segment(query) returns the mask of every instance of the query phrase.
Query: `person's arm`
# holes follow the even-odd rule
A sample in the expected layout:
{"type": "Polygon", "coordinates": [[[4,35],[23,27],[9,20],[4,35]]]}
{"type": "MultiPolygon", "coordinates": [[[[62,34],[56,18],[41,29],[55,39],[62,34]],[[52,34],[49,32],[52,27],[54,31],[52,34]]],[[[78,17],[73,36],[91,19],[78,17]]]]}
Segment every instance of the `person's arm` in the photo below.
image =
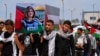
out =
{"type": "Polygon", "coordinates": [[[18,38],[18,37],[17,33],[14,37],[14,40],[19,50],[23,52],[25,47],[23,47],[25,46],[21,44],[18,38]]]}
{"type": "Polygon", "coordinates": [[[23,56],[23,53],[20,49],[19,52],[18,56],[23,56]]]}
{"type": "Polygon", "coordinates": [[[1,56],[2,52],[3,44],[1,40],[0,42],[0,56],[1,56]]]}
{"type": "Polygon", "coordinates": [[[44,30],[44,26],[38,19],[37,22],[38,20],[38,25],[39,29],[38,29],[40,34],[39,38],[40,36],[40,43],[42,43],[44,38],[43,37],[44,30]]]}
{"type": "Polygon", "coordinates": [[[83,47],[85,52],[88,52],[88,55],[90,55],[91,50],[90,46],[91,48],[91,42],[90,38],[92,38],[92,36],[86,35],[85,39],[83,39],[84,42],[83,47]],[[87,42],[88,43],[85,42],[86,40],[87,42]]]}
{"type": "Polygon", "coordinates": [[[72,56],[75,56],[75,45],[73,35],[70,36],[70,40],[71,52],[72,56]]]}
{"type": "Polygon", "coordinates": [[[30,33],[30,39],[32,43],[34,42],[34,38],[33,33],[30,33]]]}
{"type": "Polygon", "coordinates": [[[97,46],[95,37],[93,37],[93,48],[95,52],[96,50],[96,48],[97,46]]]}
{"type": "Polygon", "coordinates": [[[44,37],[42,36],[44,35],[40,36],[40,43],[43,43],[44,37]]]}

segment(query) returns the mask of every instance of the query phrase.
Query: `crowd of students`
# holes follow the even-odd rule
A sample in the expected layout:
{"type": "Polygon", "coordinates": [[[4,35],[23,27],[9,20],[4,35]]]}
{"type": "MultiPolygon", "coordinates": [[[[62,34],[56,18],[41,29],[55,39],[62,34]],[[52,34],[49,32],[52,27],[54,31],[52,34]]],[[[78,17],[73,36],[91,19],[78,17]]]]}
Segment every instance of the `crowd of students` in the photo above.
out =
{"type": "MultiPolygon", "coordinates": [[[[98,47],[98,56],[100,56],[99,53],[100,55],[100,46],[98,46],[95,44],[97,43],[95,38],[89,33],[85,33],[83,29],[82,28],[78,28],[76,33],[73,33],[72,31],[71,22],[68,20],[64,21],[62,25],[61,29],[57,30],[54,30],[54,21],[52,20],[47,20],[45,24],[45,26],[43,26],[39,20],[35,17],[35,13],[34,9],[30,6],[28,6],[25,11],[25,16],[21,21],[22,28],[19,30],[15,30],[14,22],[13,21],[9,19],[4,22],[0,22],[0,55],[3,56],[95,56],[96,50],[97,46],[98,47]],[[3,28],[4,26],[6,30],[4,31],[2,30],[3,28]]],[[[100,40],[98,40],[98,43],[100,43],[100,40]]]]}

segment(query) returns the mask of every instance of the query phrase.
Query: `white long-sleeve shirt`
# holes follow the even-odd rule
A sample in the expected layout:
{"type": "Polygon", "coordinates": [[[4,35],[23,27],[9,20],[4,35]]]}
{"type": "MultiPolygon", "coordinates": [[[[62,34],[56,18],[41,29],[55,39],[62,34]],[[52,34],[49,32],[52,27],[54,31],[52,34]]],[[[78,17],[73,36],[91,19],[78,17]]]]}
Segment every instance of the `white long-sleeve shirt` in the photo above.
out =
{"type": "Polygon", "coordinates": [[[54,56],[55,47],[55,43],[56,31],[52,31],[48,36],[45,31],[44,34],[44,39],[49,40],[48,47],[49,47],[48,50],[49,48],[48,55],[49,56],[54,56]]]}
{"type": "Polygon", "coordinates": [[[94,37],[90,34],[88,34],[89,37],[91,41],[91,45],[92,49],[96,49],[97,45],[96,46],[96,41],[95,37],[94,37]]]}

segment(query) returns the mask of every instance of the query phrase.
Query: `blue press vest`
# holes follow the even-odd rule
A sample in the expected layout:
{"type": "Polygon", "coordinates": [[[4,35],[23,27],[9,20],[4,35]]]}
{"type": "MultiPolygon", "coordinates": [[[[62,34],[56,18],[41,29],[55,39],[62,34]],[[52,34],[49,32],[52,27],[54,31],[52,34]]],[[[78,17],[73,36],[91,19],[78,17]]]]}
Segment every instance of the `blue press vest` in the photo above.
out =
{"type": "Polygon", "coordinates": [[[38,27],[39,23],[37,19],[37,18],[32,21],[33,22],[29,22],[26,20],[22,20],[22,24],[23,23],[26,30],[29,31],[33,31],[38,30],[38,27]]]}

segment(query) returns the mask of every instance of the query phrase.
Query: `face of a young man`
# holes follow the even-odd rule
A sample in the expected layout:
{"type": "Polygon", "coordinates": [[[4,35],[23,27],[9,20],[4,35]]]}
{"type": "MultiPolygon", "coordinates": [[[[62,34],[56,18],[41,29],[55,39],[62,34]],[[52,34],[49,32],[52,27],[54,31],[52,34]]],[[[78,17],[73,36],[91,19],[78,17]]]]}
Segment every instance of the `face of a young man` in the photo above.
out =
{"type": "Polygon", "coordinates": [[[46,22],[45,29],[47,31],[52,31],[54,26],[53,25],[51,22],[46,22]]]}
{"type": "Polygon", "coordinates": [[[68,32],[68,31],[70,27],[68,24],[63,24],[63,30],[64,32],[68,32]]]}
{"type": "Polygon", "coordinates": [[[14,28],[14,26],[10,25],[5,25],[7,32],[13,32],[14,28]]]}
{"type": "Polygon", "coordinates": [[[77,33],[80,34],[83,32],[79,30],[78,29],[77,33]]]}
{"type": "Polygon", "coordinates": [[[0,29],[2,30],[4,26],[4,24],[2,22],[0,25],[0,29]]]}

